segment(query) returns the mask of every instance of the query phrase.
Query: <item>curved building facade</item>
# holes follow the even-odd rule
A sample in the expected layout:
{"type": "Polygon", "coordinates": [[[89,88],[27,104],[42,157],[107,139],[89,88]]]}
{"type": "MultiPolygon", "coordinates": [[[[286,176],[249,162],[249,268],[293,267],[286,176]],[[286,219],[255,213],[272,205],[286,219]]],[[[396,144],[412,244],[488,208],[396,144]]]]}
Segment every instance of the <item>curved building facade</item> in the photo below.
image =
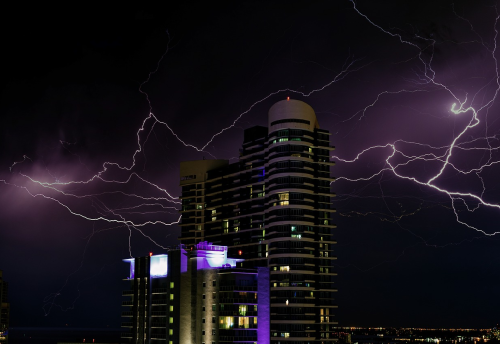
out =
{"type": "Polygon", "coordinates": [[[263,343],[291,342],[296,343],[316,343],[333,341],[334,311],[336,307],[333,262],[336,258],[333,253],[333,224],[331,218],[333,212],[330,185],[333,179],[330,174],[330,152],[334,149],[329,142],[329,131],[320,129],[314,110],[306,103],[296,100],[283,100],[273,105],[269,110],[268,127],[257,126],[245,130],[239,162],[232,165],[223,160],[209,160],[181,163],[182,206],[181,242],[188,246],[207,240],[215,244],[229,246],[229,255],[244,258],[241,268],[268,267],[270,292],[269,305],[269,324],[258,324],[269,329],[270,341],[258,340],[263,343]]]}

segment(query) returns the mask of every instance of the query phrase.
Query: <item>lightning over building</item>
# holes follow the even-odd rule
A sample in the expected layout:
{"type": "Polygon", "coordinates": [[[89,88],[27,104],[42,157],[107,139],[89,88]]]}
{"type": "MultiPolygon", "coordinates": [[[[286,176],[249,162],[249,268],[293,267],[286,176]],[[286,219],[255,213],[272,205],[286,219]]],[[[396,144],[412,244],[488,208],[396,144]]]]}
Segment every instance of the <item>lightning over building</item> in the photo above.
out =
{"type": "Polygon", "coordinates": [[[333,341],[332,330],[335,325],[336,291],[334,279],[334,248],[335,242],[332,231],[335,227],[331,218],[333,212],[330,168],[334,163],[330,161],[330,154],[334,147],[330,145],[329,130],[321,129],[313,109],[306,103],[288,98],[274,104],[269,110],[268,127],[256,126],[245,130],[239,162],[231,164],[224,160],[206,160],[182,162],[180,172],[182,191],[182,217],[180,242],[188,248],[204,241],[227,246],[230,257],[240,257],[244,259],[239,266],[247,268],[265,267],[270,269],[270,334],[272,343],[283,341],[297,343],[333,341]]]}

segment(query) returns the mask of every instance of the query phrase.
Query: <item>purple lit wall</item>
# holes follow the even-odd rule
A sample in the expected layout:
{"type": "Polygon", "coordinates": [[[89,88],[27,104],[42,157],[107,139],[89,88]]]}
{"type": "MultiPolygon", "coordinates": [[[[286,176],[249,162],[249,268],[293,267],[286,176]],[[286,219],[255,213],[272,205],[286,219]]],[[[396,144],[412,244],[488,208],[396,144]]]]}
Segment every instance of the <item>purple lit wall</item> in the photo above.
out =
{"type": "Polygon", "coordinates": [[[134,279],[135,273],[135,259],[133,258],[128,258],[130,259],[125,259],[122,261],[130,263],[130,270],[129,279],[134,279]]]}
{"type": "Polygon", "coordinates": [[[212,245],[212,243],[202,242],[195,246],[195,254],[198,259],[197,268],[198,270],[209,269],[236,267],[237,262],[243,261],[243,259],[239,259],[227,258],[227,247],[225,246],[212,245]]]}
{"type": "Polygon", "coordinates": [[[265,267],[258,267],[258,315],[257,317],[258,321],[257,342],[260,344],[270,344],[270,291],[269,272],[269,268],[265,267]]]}

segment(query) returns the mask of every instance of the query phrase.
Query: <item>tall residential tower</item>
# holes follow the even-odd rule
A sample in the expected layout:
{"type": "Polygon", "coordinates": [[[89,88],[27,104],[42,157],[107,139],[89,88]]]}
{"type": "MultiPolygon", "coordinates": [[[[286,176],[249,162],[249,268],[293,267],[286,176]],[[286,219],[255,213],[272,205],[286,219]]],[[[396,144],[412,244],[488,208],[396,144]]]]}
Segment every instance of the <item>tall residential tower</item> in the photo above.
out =
{"type": "Polygon", "coordinates": [[[334,180],[330,175],[330,151],[334,149],[329,142],[329,131],[320,129],[314,110],[304,102],[296,100],[283,100],[273,105],[269,111],[268,127],[257,126],[245,130],[239,162],[230,165],[227,160],[212,160],[190,161],[181,163],[182,208],[181,241],[187,248],[203,241],[209,241],[217,245],[228,246],[229,256],[245,258],[239,265],[243,268],[268,267],[270,271],[270,342],[275,343],[282,341],[297,343],[313,343],[334,341],[331,328],[337,323],[333,320],[333,310],[336,306],[333,265],[334,256],[331,214],[336,210],[332,209],[330,183],[334,180]]]}

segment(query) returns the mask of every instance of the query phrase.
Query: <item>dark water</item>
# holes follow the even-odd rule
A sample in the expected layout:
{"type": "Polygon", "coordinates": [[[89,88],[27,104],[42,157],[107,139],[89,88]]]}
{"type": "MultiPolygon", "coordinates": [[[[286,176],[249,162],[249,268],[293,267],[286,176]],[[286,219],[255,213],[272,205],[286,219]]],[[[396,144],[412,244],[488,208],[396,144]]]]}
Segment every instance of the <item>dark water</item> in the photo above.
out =
{"type": "Polygon", "coordinates": [[[120,343],[120,337],[121,329],[99,328],[11,328],[9,331],[9,344],[46,344],[69,343],[120,343]]]}

